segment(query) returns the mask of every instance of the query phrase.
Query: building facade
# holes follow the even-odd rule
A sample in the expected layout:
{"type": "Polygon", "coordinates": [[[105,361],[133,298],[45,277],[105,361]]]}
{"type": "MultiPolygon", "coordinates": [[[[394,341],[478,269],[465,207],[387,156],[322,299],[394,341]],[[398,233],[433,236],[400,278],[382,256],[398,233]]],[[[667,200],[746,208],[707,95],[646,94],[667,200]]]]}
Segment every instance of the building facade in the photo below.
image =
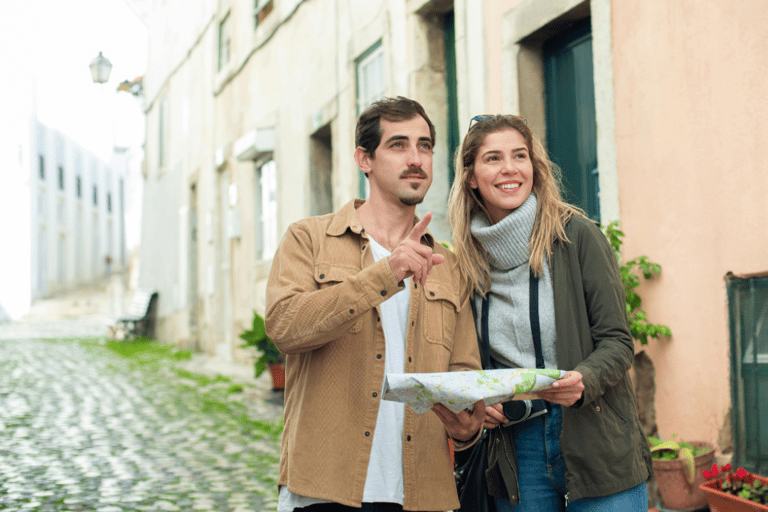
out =
{"type": "Polygon", "coordinates": [[[263,313],[265,284],[274,251],[288,224],[302,217],[330,212],[354,197],[365,197],[365,182],[353,162],[355,120],[361,109],[380,96],[406,95],[422,102],[436,125],[435,182],[419,212],[433,211],[431,229],[439,239],[450,239],[445,213],[454,150],[472,115],[498,112],[522,114],[562,169],[564,196],[602,224],[618,219],[626,235],[623,251],[627,259],[643,254],[662,265],[662,274],[640,286],[644,308],[653,322],[669,325],[674,335],[636,348],[649,356],[656,370],[656,422],[662,435],[715,441],[720,449],[754,465],[765,464],[768,452],[768,406],[762,401],[768,386],[768,286],[765,282],[768,235],[761,216],[768,180],[758,147],[768,129],[758,121],[768,112],[764,78],[768,12],[764,2],[744,3],[737,9],[718,2],[570,0],[154,0],[148,14],[151,59],[145,79],[147,132],[140,285],[160,291],[158,337],[232,360],[246,360],[236,335],[250,325],[253,309],[263,313]]]}
{"type": "MultiPolygon", "coordinates": [[[[417,99],[424,105],[437,128],[438,139],[434,158],[435,180],[420,212],[432,211],[435,217],[429,228],[441,239],[447,240],[446,203],[452,174],[450,161],[458,133],[458,98],[470,93],[458,90],[455,69],[466,66],[466,44],[457,38],[467,30],[463,2],[429,1],[387,1],[283,0],[261,1],[243,0],[196,2],[191,9],[188,2],[170,0],[154,3],[149,15],[150,61],[145,81],[147,108],[147,133],[140,285],[160,290],[158,335],[233,360],[240,358],[238,333],[250,325],[254,308],[263,314],[265,284],[274,251],[288,224],[306,216],[331,212],[353,198],[365,195],[366,181],[354,164],[354,128],[358,113],[372,101],[384,96],[404,95],[417,99]]],[[[476,18],[473,27],[480,33],[482,19],[476,18]]]]}
{"type": "Polygon", "coordinates": [[[0,305],[9,318],[18,318],[28,311],[33,301],[92,283],[113,271],[121,271],[128,262],[125,233],[125,210],[129,155],[127,150],[116,148],[111,162],[107,163],[83,148],[60,131],[41,124],[29,110],[21,114],[2,140],[3,200],[0,209],[3,246],[13,249],[3,251],[0,305]]]}

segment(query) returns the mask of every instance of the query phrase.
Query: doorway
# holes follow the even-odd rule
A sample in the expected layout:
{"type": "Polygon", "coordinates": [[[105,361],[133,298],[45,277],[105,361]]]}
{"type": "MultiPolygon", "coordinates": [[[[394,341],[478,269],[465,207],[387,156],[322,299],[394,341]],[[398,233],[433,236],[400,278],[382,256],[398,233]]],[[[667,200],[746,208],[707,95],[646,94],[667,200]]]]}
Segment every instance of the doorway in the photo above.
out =
{"type": "Polygon", "coordinates": [[[567,31],[547,40],[542,47],[544,66],[547,130],[547,146],[550,157],[562,170],[561,192],[565,201],[582,208],[591,219],[600,222],[599,185],[599,175],[597,157],[597,138],[591,24],[589,18],[577,23],[567,31]]]}

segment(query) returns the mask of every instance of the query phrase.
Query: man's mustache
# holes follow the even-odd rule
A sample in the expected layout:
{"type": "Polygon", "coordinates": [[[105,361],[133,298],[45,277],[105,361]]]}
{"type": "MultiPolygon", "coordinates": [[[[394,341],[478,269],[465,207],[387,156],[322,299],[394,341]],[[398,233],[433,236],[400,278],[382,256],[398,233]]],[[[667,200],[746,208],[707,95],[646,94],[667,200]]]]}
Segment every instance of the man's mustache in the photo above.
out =
{"type": "Polygon", "coordinates": [[[428,177],[427,173],[423,169],[419,168],[409,168],[401,173],[399,177],[402,178],[413,177],[417,177],[423,179],[427,179],[428,177]]]}

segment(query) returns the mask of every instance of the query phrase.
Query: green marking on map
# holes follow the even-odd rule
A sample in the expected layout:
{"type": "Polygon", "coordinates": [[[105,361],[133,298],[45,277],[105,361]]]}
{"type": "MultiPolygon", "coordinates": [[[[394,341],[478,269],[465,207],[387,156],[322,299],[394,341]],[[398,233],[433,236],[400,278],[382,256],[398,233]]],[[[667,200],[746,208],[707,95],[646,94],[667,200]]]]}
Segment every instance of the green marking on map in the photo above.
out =
{"type": "Polygon", "coordinates": [[[515,394],[524,393],[529,392],[535,385],[536,381],[536,377],[535,373],[531,372],[524,372],[519,375],[520,383],[515,383],[515,394]]]}
{"type": "Polygon", "coordinates": [[[560,370],[554,369],[536,369],[535,371],[540,374],[554,379],[559,379],[560,377],[560,370]]]}

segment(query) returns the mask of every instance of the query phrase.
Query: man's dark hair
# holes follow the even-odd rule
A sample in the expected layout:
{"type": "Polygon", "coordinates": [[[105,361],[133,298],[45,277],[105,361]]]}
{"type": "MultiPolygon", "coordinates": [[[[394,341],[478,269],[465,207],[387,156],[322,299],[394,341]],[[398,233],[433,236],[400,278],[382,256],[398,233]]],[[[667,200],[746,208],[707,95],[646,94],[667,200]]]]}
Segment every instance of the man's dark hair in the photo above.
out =
{"type": "Polygon", "coordinates": [[[400,96],[394,98],[384,98],[373,103],[361,113],[357,122],[355,134],[355,141],[356,147],[362,147],[371,158],[375,158],[375,150],[380,144],[383,133],[380,122],[382,118],[391,122],[397,122],[410,120],[418,116],[422,117],[429,125],[431,141],[435,145],[435,128],[422,106],[417,101],[400,96]]]}

